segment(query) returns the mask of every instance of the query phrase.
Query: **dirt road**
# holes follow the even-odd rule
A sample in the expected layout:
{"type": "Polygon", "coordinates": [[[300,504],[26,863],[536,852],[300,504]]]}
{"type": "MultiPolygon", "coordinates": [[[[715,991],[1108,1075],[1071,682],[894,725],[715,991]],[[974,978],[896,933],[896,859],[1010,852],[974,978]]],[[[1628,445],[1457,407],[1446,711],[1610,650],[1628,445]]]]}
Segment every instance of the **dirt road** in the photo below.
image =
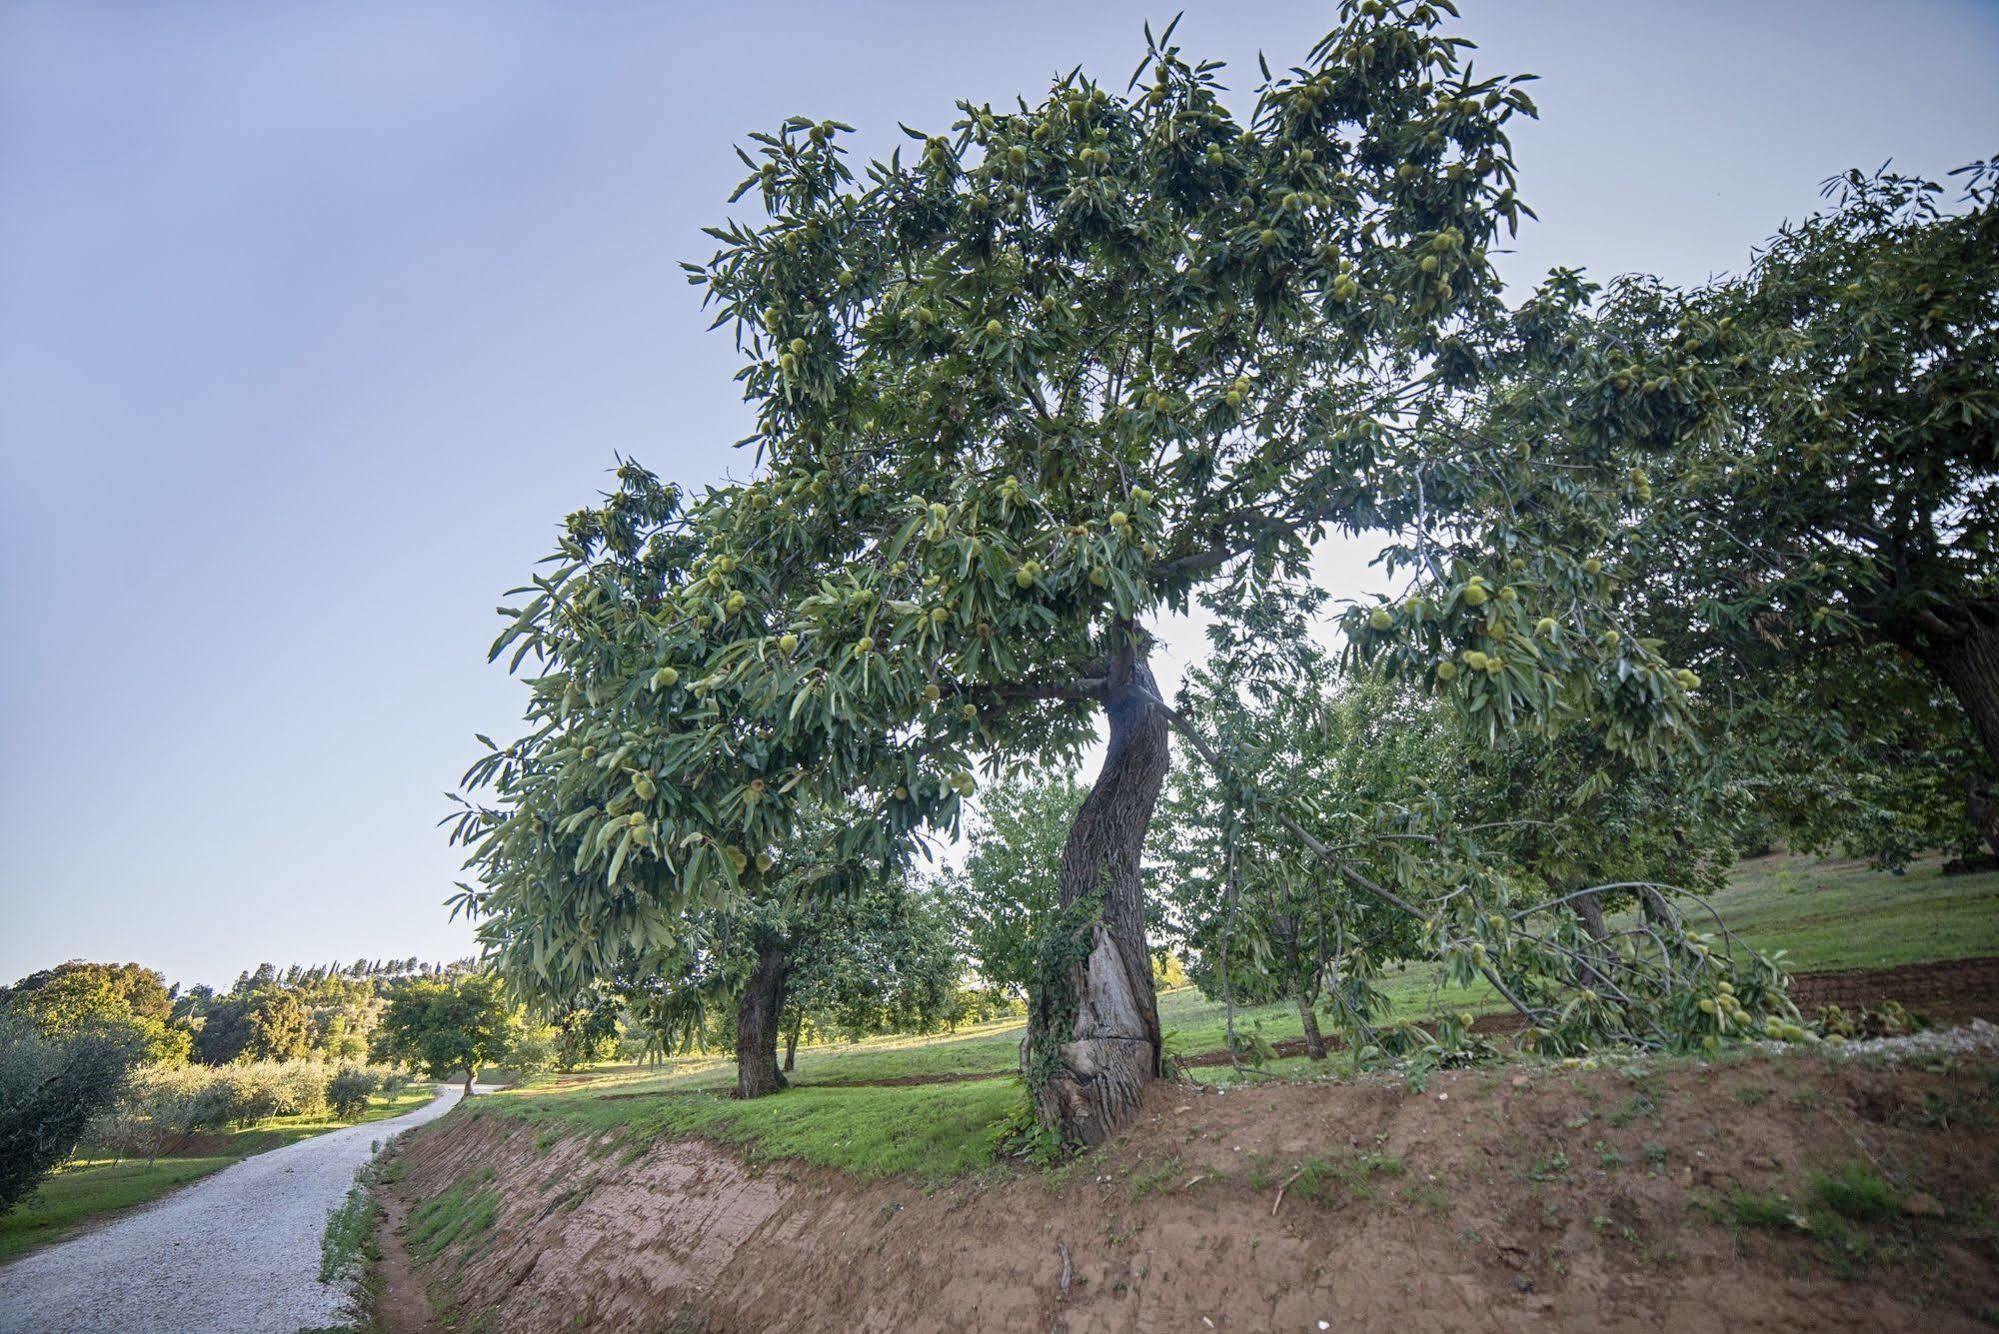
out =
{"type": "Polygon", "coordinates": [[[118,1331],[124,1334],[291,1333],[341,1324],[348,1296],[344,1286],[317,1282],[321,1240],[328,1212],[345,1198],[358,1170],[395,1134],[443,1115],[462,1095],[449,1086],[432,1103],[400,1117],[334,1131],[244,1160],[105,1227],[29,1255],[0,1270],[0,1333],[118,1331]]]}

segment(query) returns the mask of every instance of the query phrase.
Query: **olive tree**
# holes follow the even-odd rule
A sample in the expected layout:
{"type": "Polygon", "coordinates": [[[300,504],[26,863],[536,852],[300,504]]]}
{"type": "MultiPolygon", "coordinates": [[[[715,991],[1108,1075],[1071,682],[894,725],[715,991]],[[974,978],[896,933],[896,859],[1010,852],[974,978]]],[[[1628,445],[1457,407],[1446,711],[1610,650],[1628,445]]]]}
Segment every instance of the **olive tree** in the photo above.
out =
{"type": "Polygon", "coordinates": [[[1549,564],[1484,521],[1525,459],[1486,456],[1434,495],[1422,482],[1449,408],[1481,376],[1482,345],[1500,310],[1487,246],[1519,217],[1506,124],[1533,109],[1519,79],[1474,75],[1440,4],[1365,0],[1290,71],[1264,74],[1241,117],[1223,100],[1219,69],[1153,37],[1129,95],[1071,73],[1035,104],[960,106],[956,123],[854,173],[838,122],[792,118],[742,152],[758,216],[716,226],[717,252],[689,272],[745,356],[739,378],[755,414],[755,475],[691,495],[628,462],[603,505],[573,515],[549,569],[525,587],[494,653],[536,662],[526,735],[478,762],[457,828],[481,883],[464,893],[490,954],[525,984],[560,995],[679,941],[701,914],[752,900],[783,865],[799,811],[832,804],[854,813],[838,832],[839,855],[891,862],[926,830],[954,829],[976,773],[1069,760],[1103,727],[1108,753],[1067,837],[1058,873],[1061,909],[1039,957],[1024,1060],[1039,1117],[1074,1140],[1107,1135],[1160,1069],[1160,1035],[1145,929],[1140,857],[1177,725],[1149,670],[1152,619],[1255,568],[1301,571],[1312,543],[1332,529],[1474,527],[1492,539],[1448,568],[1421,627],[1381,611],[1372,660],[1426,682],[1448,675],[1456,704],[1510,727],[1587,711],[1620,746],[1651,748],[1677,725],[1683,694],[1668,666],[1636,641],[1611,650],[1588,620],[1594,588],[1564,556],[1549,564]],[[1460,676],[1456,658],[1476,628],[1528,644],[1460,676]],[[1576,633],[1533,642],[1534,601],[1547,596],[1574,614],[1576,633]]]}

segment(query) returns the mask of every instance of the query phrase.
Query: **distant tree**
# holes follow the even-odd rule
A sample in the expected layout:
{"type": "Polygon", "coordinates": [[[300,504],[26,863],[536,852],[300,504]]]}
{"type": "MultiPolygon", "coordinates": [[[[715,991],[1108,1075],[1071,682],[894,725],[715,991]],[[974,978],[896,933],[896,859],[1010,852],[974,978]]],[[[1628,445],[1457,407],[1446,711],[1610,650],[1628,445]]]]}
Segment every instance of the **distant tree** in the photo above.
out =
{"type": "Polygon", "coordinates": [[[1087,791],[1079,784],[1065,777],[997,785],[985,793],[969,829],[964,865],[941,876],[940,892],[961,917],[971,963],[984,981],[1004,995],[1025,1001],[1032,986],[1039,938],[1060,907],[1058,872],[1064,845],[1087,791]]]}
{"type": "Polygon", "coordinates": [[[273,987],[240,990],[210,1005],[195,1041],[196,1056],[207,1065],[222,1065],[241,1059],[282,1061],[301,1058],[311,1051],[309,1013],[295,991],[273,987]]]}
{"type": "Polygon", "coordinates": [[[257,997],[247,1016],[249,1035],[247,1051],[254,1059],[282,1061],[301,1059],[311,1051],[311,1029],[309,1016],[295,989],[283,988],[264,992],[257,997]]]}
{"type": "Polygon", "coordinates": [[[463,1074],[466,1096],[472,1096],[479,1066],[502,1060],[519,1025],[515,1007],[507,998],[498,978],[475,974],[449,982],[418,980],[403,987],[391,1000],[376,1034],[376,1055],[422,1068],[430,1078],[442,1080],[463,1074]]]}
{"type": "Polygon", "coordinates": [[[783,1070],[790,1071],[803,1027],[808,1020],[815,1030],[853,1039],[879,1033],[921,1031],[935,1026],[949,1014],[963,965],[956,926],[935,897],[897,881],[875,883],[850,897],[823,902],[810,909],[809,947],[802,949],[787,983],[783,1070]]]}
{"type": "Polygon", "coordinates": [[[185,1026],[174,1022],[173,1006],[162,974],[133,963],[118,965],[72,961],[25,977],[10,988],[0,988],[0,1010],[11,1010],[30,1019],[47,1037],[60,1038],[103,1028],[125,1029],[142,1045],[147,1059],[170,1063],[186,1060],[192,1039],[185,1026]]]}
{"type": "Polygon", "coordinates": [[[606,1059],[616,1047],[619,1036],[620,1005],[614,994],[606,993],[595,995],[564,1013],[555,1022],[557,1032],[555,1056],[556,1066],[565,1071],[606,1059]]]}

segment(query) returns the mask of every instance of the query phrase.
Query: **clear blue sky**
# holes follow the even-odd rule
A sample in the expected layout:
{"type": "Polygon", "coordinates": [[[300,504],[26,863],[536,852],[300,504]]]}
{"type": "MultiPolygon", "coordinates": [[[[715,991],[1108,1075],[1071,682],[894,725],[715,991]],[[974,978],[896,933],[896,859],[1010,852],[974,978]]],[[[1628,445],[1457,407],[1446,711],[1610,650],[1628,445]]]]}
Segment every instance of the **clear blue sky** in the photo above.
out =
{"type": "MultiPolygon", "coordinates": [[[[859,125],[862,149],[891,146],[897,120],[942,129],[955,96],[1005,100],[1079,61],[1122,86],[1140,52],[1140,19],[1172,15],[1128,0],[988,3],[97,4],[0,4],[0,982],[69,956],[142,960],[181,980],[224,982],[255,962],[463,953],[470,934],[440,909],[458,862],[433,825],[479,731],[509,731],[520,689],[482,661],[498,597],[548,548],[553,522],[599,488],[617,450],[687,482],[718,477],[745,427],[727,335],[710,334],[676,262],[698,258],[739,172],[730,144],[795,112],[859,125]]],[[[1558,261],[1695,280],[1742,264],[1753,241],[1812,205],[1819,180],[1854,163],[1938,171],[1999,150],[1999,5],[1964,3],[1468,3],[1465,26],[1492,71],[1536,71],[1544,121],[1517,137],[1524,196],[1542,213],[1508,270],[1523,279],[1558,261]]],[[[1330,5],[1190,0],[1181,34],[1191,49],[1228,59],[1247,88],[1259,47],[1288,62],[1330,23],[1330,5]]],[[[1339,593],[1362,578],[1349,554],[1325,562],[1339,593]]]]}

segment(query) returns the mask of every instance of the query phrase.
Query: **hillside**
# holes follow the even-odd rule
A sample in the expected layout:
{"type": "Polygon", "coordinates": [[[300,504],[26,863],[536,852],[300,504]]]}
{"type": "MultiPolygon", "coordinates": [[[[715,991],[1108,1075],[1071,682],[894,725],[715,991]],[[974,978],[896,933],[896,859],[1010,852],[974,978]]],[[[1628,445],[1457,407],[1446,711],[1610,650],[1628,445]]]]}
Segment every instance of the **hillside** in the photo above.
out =
{"type": "MultiPolygon", "coordinates": [[[[1196,1063],[1187,1083],[1155,1089],[1138,1121],[1106,1149],[1045,1169],[997,1158],[989,1129],[1017,1103],[1017,1024],[801,1050],[792,1092],[747,1104],[715,1093],[731,1076],[726,1059],[691,1057],[657,1070],[611,1067],[482,1100],[413,1138],[391,1170],[381,1289],[392,1328],[479,1310],[494,1329],[553,1329],[580,1312],[590,1327],[730,1330],[772,1327],[1155,1328],[1312,1328],[1327,1323],[1455,1329],[1473,1320],[1788,1328],[1875,1328],[1954,1327],[1998,1310],[1991,1217],[1999,1059],[1989,1028],[1965,1051],[1913,1038],[1917,1059],[1741,1052],[1713,1061],[1607,1062],[1601,1069],[1523,1060],[1404,1081],[1289,1056],[1255,1073],[1196,1063]]],[[[1789,950],[1801,1005],[1899,1000],[1943,1021],[1999,1014],[1999,876],[1943,877],[1930,865],[1893,877],[1847,862],[1770,857],[1741,867],[1717,907],[1758,947],[1789,950]]],[[[1223,1008],[1184,988],[1161,996],[1162,1021],[1184,1056],[1221,1046],[1223,1008]]],[[[1480,1001],[1410,972],[1396,981],[1399,1008],[1413,1017],[1480,1001]]],[[[1295,1010],[1271,1005],[1238,1013],[1278,1043],[1298,1032],[1295,1010]]]]}
{"type": "MultiPolygon", "coordinates": [[[[485,1329],[1238,1329],[1538,1327],[1852,1329],[1971,1329],[1999,1303],[1988,1193],[1999,1164],[1999,1136],[1990,1113],[1999,1073],[1990,1029],[1977,1052],[1910,1065],[1798,1055],[1583,1069],[1511,1067],[1440,1073],[1419,1088],[1380,1079],[1328,1086],[1281,1084],[1244,1090],[1158,1086],[1131,1128],[1103,1150],[1049,1171],[985,1170],[937,1185],[904,1176],[873,1180],[790,1161],[761,1165],[698,1140],[556,1133],[505,1114],[498,1098],[414,1138],[397,1163],[393,1290],[408,1299],[426,1283],[441,1299],[438,1315],[478,1311],[485,1329]]],[[[421,1311],[391,1311],[394,1328],[416,1328],[421,1311]]]]}

